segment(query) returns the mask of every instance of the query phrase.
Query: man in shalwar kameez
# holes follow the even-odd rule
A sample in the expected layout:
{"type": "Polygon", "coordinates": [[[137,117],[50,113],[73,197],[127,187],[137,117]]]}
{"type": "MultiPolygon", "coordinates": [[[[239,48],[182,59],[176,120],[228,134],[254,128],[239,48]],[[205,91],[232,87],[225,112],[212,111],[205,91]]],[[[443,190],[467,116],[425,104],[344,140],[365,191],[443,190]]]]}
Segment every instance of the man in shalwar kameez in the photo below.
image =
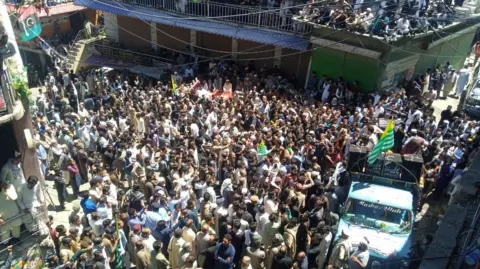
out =
{"type": "Polygon", "coordinates": [[[2,244],[6,244],[12,239],[17,241],[20,236],[20,227],[22,223],[22,218],[19,216],[21,213],[16,201],[18,197],[14,186],[7,181],[2,181],[0,184],[1,189],[0,194],[0,239],[2,244]]]}
{"type": "Polygon", "coordinates": [[[10,184],[12,184],[17,192],[20,188],[21,185],[26,182],[21,164],[21,159],[22,155],[18,152],[15,152],[15,153],[14,157],[9,159],[9,160],[2,168],[0,174],[0,181],[3,182],[7,182],[10,184]]]}

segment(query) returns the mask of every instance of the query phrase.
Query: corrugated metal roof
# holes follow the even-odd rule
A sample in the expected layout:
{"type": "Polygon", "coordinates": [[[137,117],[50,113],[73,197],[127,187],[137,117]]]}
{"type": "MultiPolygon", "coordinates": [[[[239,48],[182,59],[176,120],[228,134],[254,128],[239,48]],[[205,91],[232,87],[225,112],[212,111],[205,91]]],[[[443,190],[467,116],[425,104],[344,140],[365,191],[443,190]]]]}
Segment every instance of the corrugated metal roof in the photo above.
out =
{"type": "Polygon", "coordinates": [[[195,20],[183,20],[180,18],[161,11],[154,8],[146,8],[122,3],[122,4],[106,0],[99,1],[89,0],[76,0],[74,3],[75,5],[87,7],[91,9],[99,10],[133,18],[137,18],[148,21],[153,21],[157,23],[215,34],[267,44],[304,51],[307,49],[309,41],[302,37],[250,28],[232,26],[228,24],[223,24],[211,21],[195,20]]]}

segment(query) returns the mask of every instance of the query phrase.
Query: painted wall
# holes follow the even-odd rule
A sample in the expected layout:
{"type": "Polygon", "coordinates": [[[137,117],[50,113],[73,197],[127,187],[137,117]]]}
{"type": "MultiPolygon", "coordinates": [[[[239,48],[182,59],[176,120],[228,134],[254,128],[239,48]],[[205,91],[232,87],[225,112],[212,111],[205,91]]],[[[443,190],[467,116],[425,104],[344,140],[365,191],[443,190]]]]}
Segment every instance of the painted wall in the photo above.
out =
{"type": "Polygon", "coordinates": [[[313,52],[310,72],[316,71],[319,77],[326,75],[331,78],[335,79],[341,76],[347,81],[351,83],[358,79],[361,90],[363,91],[371,91],[376,87],[378,87],[378,79],[382,72],[382,68],[379,61],[374,59],[342,51],[329,48],[319,48],[313,52]]]}
{"type": "Polygon", "coordinates": [[[310,62],[310,58],[312,54],[310,51],[301,53],[297,50],[282,48],[282,55],[280,67],[288,76],[296,75],[299,85],[295,85],[298,87],[303,87],[307,75],[308,69],[310,62]],[[283,56],[285,55],[291,55],[289,56],[283,56]]]}
{"type": "MultiPolygon", "coordinates": [[[[150,41],[152,40],[152,29],[151,25],[137,19],[127,17],[117,16],[116,19],[118,23],[118,31],[119,42],[125,45],[126,48],[152,48],[150,41]],[[135,35],[130,34],[127,31],[134,33],[135,35]],[[137,35],[143,38],[136,37],[137,35]]],[[[244,40],[237,40],[237,51],[260,52],[252,54],[237,54],[237,60],[241,65],[250,59],[255,59],[256,67],[260,68],[266,65],[269,67],[274,67],[275,46],[244,40]]],[[[156,41],[159,47],[169,48],[180,51],[185,51],[192,38],[190,30],[161,24],[156,24],[156,41]]],[[[196,31],[195,35],[196,45],[210,50],[225,51],[230,53],[224,53],[206,50],[200,54],[210,57],[219,57],[227,55],[230,60],[233,44],[232,38],[199,31],[196,31]]],[[[289,77],[295,74],[299,81],[304,81],[308,67],[311,53],[301,53],[286,57],[280,56],[280,68],[287,73],[289,77]]],[[[279,48],[281,55],[295,53],[299,51],[283,48],[279,48]]]]}
{"type": "Polygon", "coordinates": [[[246,51],[244,53],[259,52],[254,54],[238,54],[237,59],[243,64],[248,62],[247,59],[259,59],[255,61],[257,70],[265,65],[270,68],[273,67],[273,62],[272,58],[275,54],[275,46],[244,40],[238,40],[238,52],[246,51]],[[261,59],[263,58],[270,58],[268,59],[261,59]]]}
{"type": "MultiPolygon", "coordinates": [[[[196,33],[196,45],[200,47],[207,48],[212,50],[232,52],[232,38],[224,36],[198,31],[196,33]]],[[[228,55],[230,59],[230,55],[229,54],[212,51],[207,50],[203,53],[209,57],[216,57],[228,55]]],[[[240,52],[240,47],[239,50],[240,52]]]]}
{"type": "Polygon", "coordinates": [[[150,24],[137,19],[131,18],[129,17],[117,16],[118,29],[119,39],[120,43],[133,48],[145,49],[146,48],[151,49],[151,37],[150,24]]]}
{"type": "Polygon", "coordinates": [[[70,21],[68,16],[64,14],[48,17],[42,17],[40,21],[41,21],[42,25],[42,31],[41,36],[44,37],[50,37],[54,35],[55,31],[55,27],[58,27],[59,31],[63,33],[70,31],[71,29],[70,21]]]}
{"type": "Polygon", "coordinates": [[[188,29],[174,27],[156,23],[157,33],[157,43],[160,47],[164,46],[165,48],[169,48],[182,51],[188,46],[184,43],[173,38],[168,36],[169,35],[174,37],[187,43],[189,43],[190,37],[190,30],[188,29]]]}
{"type": "Polygon", "coordinates": [[[439,64],[443,65],[447,62],[449,62],[457,69],[461,68],[465,61],[467,55],[469,55],[473,38],[476,32],[471,32],[439,44],[423,52],[423,54],[427,55],[421,55],[415,70],[416,73],[422,73],[428,69],[439,64]]]}

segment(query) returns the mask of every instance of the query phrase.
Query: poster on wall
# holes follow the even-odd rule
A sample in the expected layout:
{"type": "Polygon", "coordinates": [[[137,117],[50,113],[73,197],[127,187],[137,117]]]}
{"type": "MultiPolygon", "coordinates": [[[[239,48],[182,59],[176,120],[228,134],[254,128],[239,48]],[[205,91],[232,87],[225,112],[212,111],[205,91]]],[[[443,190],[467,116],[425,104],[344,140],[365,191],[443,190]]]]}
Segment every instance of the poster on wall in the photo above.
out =
{"type": "Polygon", "coordinates": [[[20,30],[21,34],[21,41],[24,42],[31,40],[40,35],[42,30],[42,26],[37,14],[37,11],[34,6],[30,6],[27,8],[23,9],[21,14],[18,17],[18,26],[20,30]]]}

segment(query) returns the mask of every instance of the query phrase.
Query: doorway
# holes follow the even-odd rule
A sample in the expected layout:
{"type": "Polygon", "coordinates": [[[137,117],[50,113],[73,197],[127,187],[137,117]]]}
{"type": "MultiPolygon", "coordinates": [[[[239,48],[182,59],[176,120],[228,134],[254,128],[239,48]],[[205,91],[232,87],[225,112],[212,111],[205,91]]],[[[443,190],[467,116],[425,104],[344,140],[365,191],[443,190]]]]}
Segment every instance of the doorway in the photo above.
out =
{"type": "Polygon", "coordinates": [[[18,150],[18,147],[14,131],[12,122],[10,122],[0,125],[0,148],[3,148],[0,152],[0,168],[4,166],[12,156],[14,156],[15,151],[18,150]]]}
{"type": "Polygon", "coordinates": [[[71,29],[75,36],[76,36],[77,33],[84,28],[84,20],[82,14],[79,12],[72,14],[69,16],[71,29]]]}

